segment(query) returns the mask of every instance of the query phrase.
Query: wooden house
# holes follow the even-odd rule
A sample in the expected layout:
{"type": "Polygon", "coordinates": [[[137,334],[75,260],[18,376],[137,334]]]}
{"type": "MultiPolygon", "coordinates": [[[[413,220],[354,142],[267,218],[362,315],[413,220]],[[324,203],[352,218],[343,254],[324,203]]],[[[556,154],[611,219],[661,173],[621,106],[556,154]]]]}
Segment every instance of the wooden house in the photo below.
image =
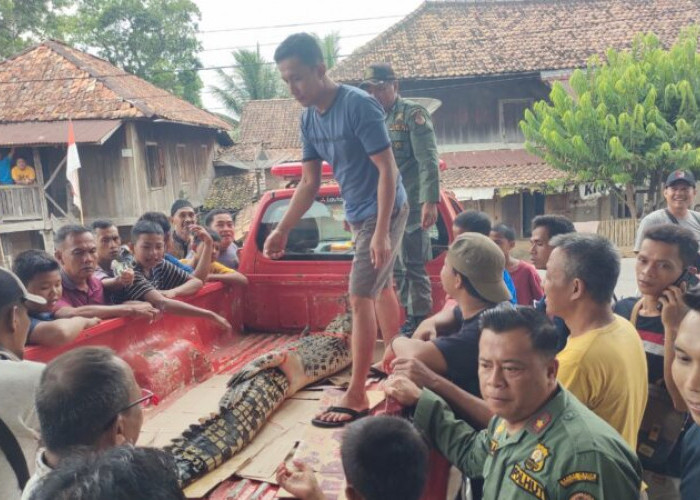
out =
{"type": "Polygon", "coordinates": [[[11,148],[37,170],[37,183],[29,186],[0,185],[0,241],[7,265],[11,255],[28,248],[52,248],[53,231],[58,225],[79,218],[69,192],[65,169],[68,132],[68,120],[72,120],[82,167],[79,172],[84,220],[86,224],[101,218],[113,220],[120,227],[131,226],[145,211],[168,211],[175,198],[186,197],[196,205],[202,204],[214,177],[213,161],[218,137],[230,126],[219,118],[105,61],[56,41],[47,41],[0,63],[0,154],[5,155],[11,148]]]}

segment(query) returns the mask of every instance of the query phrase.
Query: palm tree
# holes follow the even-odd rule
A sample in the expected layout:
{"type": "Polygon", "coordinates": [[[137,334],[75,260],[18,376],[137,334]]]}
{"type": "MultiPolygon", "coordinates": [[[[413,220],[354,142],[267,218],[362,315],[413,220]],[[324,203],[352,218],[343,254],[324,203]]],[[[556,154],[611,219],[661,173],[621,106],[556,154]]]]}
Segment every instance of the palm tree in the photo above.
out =
{"type": "Polygon", "coordinates": [[[285,93],[279,75],[274,66],[262,57],[258,46],[255,51],[243,49],[236,50],[232,54],[235,62],[235,66],[232,72],[228,73],[221,69],[216,70],[222,85],[221,87],[211,86],[211,91],[229,112],[233,113],[236,117],[240,117],[245,102],[252,100],[268,99],[285,96],[285,93]]]}
{"type": "Polygon", "coordinates": [[[327,69],[330,69],[337,64],[340,52],[339,42],[340,38],[339,32],[334,31],[320,38],[317,34],[313,34],[320,44],[322,50],[325,64],[327,69]]]}

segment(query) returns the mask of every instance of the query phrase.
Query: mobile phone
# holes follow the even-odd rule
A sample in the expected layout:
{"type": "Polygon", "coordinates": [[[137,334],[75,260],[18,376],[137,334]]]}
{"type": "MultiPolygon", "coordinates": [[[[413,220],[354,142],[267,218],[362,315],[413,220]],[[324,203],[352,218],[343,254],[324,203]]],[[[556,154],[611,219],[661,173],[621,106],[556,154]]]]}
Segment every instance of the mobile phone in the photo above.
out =
{"type": "Polygon", "coordinates": [[[675,286],[681,287],[681,284],[685,282],[686,284],[686,290],[687,290],[696,285],[700,282],[696,275],[688,271],[686,268],[681,275],[672,285],[675,286]]]}

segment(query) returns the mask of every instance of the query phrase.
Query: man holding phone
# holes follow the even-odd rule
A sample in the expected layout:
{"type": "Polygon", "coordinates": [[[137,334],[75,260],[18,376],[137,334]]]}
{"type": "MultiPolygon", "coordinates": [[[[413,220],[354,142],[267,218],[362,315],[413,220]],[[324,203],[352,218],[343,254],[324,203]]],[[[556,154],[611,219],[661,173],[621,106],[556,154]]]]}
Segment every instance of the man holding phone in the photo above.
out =
{"type": "MultiPolygon", "coordinates": [[[[682,299],[683,292],[698,282],[694,265],[698,250],[698,244],[692,232],[679,225],[669,223],[650,227],[643,234],[637,255],[636,268],[637,285],[642,298],[632,297],[620,300],[614,305],[614,312],[630,320],[634,325],[643,341],[648,367],[648,383],[664,390],[677,408],[683,408],[680,394],[671,376],[672,351],[675,338],[681,321],[687,311],[682,299]]],[[[657,460],[645,459],[645,453],[639,452],[645,468],[644,479],[649,486],[649,498],[679,498],[680,456],[680,437],[667,457],[657,460]]],[[[646,412],[653,411],[651,403],[646,412]]],[[[639,441],[645,441],[641,433],[639,441]]]]}

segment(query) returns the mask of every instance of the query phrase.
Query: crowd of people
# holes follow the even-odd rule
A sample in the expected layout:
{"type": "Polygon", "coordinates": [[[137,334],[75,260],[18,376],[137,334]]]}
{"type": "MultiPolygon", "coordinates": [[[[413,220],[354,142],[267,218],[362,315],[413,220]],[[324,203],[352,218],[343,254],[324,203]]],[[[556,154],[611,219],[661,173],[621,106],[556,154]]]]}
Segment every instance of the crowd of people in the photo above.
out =
{"type": "MultiPolygon", "coordinates": [[[[462,499],[697,499],[700,495],[700,291],[698,280],[700,215],[690,210],[696,193],[693,173],[677,170],[668,175],[664,190],[667,207],[642,219],[637,237],[635,270],[639,297],[615,297],[622,262],[617,248],[605,237],[577,232],[572,222],[562,215],[542,215],[532,219],[530,263],[514,257],[515,230],[503,224],[493,225],[486,214],[469,210],[458,215],[439,280],[450,300],[433,316],[425,263],[429,250],[427,231],[435,221],[438,190],[435,137],[428,111],[401,96],[391,65],[371,65],[359,89],[331,81],[315,38],[303,33],[290,36],[276,49],[275,62],[292,95],[302,104],[303,175],[286,213],[264,243],[263,254],[275,260],[284,254],[288,234],[315,199],[321,180],[321,161],[330,162],[344,197],[347,221],[354,235],[355,254],[349,281],[353,366],[350,385],[339,400],[312,419],[315,426],[345,428],[340,450],[350,500],[418,500],[427,484],[428,443],[463,474],[462,499]],[[370,371],[385,377],[384,391],[408,409],[413,421],[395,417],[370,417],[365,382],[370,371]],[[372,367],[372,353],[379,331],[386,345],[382,361],[372,367]],[[399,325],[400,307],[404,306],[406,323],[399,325]]],[[[0,400],[0,434],[6,461],[0,463],[0,497],[11,499],[182,499],[171,459],[161,451],[135,447],[143,420],[142,406],[156,403],[152,394],[138,387],[130,366],[105,347],[85,347],[69,350],[46,365],[21,360],[25,342],[59,346],[102,319],[124,316],[154,320],[163,312],[207,318],[222,328],[231,328],[224,317],[173,299],[195,293],[209,280],[245,287],[247,278],[234,270],[238,264],[232,216],[222,209],[210,212],[199,227],[191,203],[177,199],[169,215],[148,212],[133,226],[129,248],[125,248],[114,223],[99,220],[90,228],[70,224],[56,231],[55,256],[34,249],[17,256],[12,272],[0,268],[0,400]],[[43,446],[37,449],[37,429],[43,446]]],[[[309,465],[296,461],[282,464],[276,473],[279,484],[302,500],[319,500],[325,497],[309,465]]]]}

